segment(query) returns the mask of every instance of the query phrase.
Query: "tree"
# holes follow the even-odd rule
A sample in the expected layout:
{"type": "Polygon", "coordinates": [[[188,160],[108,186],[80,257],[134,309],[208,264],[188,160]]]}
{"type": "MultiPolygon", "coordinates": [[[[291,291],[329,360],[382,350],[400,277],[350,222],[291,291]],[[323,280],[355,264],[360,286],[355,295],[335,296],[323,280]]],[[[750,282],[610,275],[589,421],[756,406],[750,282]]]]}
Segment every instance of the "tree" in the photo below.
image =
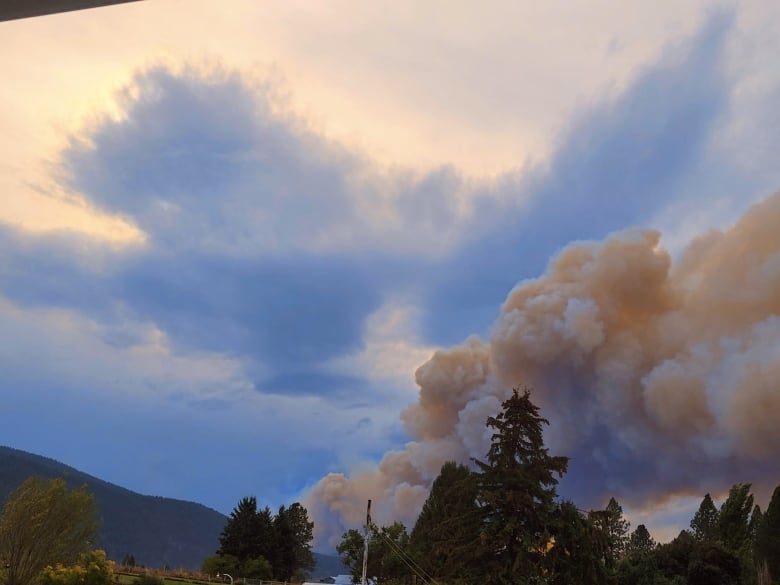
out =
{"type": "Polygon", "coordinates": [[[709,493],[707,493],[704,497],[698,510],[691,521],[690,525],[694,539],[699,542],[713,542],[719,539],[719,531],[718,527],[719,521],[719,513],[709,493]]]}
{"type": "Polygon", "coordinates": [[[39,478],[29,478],[16,490],[9,495],[0,514],[0,557],[6,560],[6,585],[29,585],[46,566],[58,563],[69,564],[75,562],[81,553],[89,549],[94,540],[97,528],[95,503],[92,495],[88,493],[86,487],[68,491],[65,481],[61,479],[50,480],[39,478]]]}
{"type": "MultiPolygon", "coordinates": [[[[279,580],[287,581],[296,576],[301,576],[305,570],[313,568],[314,560],[311,550],[311,542],[313,538],[313,523],[309,521],[306,509],[298,501],[287,507],[281,506],[277,515],[273,515],[268,506],[258,512],[256,498],[246,497],[241,500],[233,511],[220,536],[220,547],[215,556],[208,559],[204,564],[204,571],[207,564],[211,575],[214,568],[236,562],[238,566],[233,570],[247,577],[266,579],[272,576],[279,580]]],[[[218,572],[229,572],[225,569],[218,572]]]]}
{"type": "Polygon", "coordinates": [[[206,574],[211,576],[224,573],[231,574],[238,574],[241,570],[241,563],[235,556],[226,554],[217,554],[206,558],[201,565],[201,571],[206,574]]]}
{"type": "Polygon", "coordinates": [[[726,500],[722,505],[718,517],[718,527],[720,539],[729,551],[738,552],[750,545],[750,536],[749,519],[752,511],[754,500],[753,496],[750,492],[751,484],[747,483],[740,483],[733,485],[726,500]]]}
{"type": "Polygon", "coordinates": [[[275,541],[272,562],[275,579],[282,581],[287,581],[297,574],[314,568],[314,559],[311,549],[311,542],[313,538],[313,522],[309,521],[306,509],[300,503],[295,502],[288,508],[281,506],[273,524],[275,541]]]}
{"type": "Polygon", "coordinates": [[[688,571],[688,584],[693,585],[738,585],[742,583],[741,578],[742,569],[740,560],[736,553],[726,548],[719,542],[709,542],[701,545],[694,552],[688,571]]]}
{"type": "MultiPolygon", "coordinates": [[[[380,527],[372,524],[370,531],[367,571],[367,578],[379,583],[389,585],[406,582],[411,576],[411,570],[407,564],[410,555],[409,548],[409,537],[403,524],[395,521],[392,525],[380,527]]],[[[354,528],[343,535],[341,543],[337,546],[337,550],[341,557],[343,562],[349,569],[355,583],[359,582],[362,572],[363,555],[365,539],[363,535],[354,528]]]]}
{"type": "Polygon", "coordinates": [[[756,558],[762,565],[765,563],[770,575],[771,579],[775,581],[780,581],[780,484],[774,491],[757,533],[756,544],[756,558]]]}
{"type": "Polygon", "coordinates": [[[476,502],[477,498],[476,476],[464,465],[453,462],[446,462],[442,467],[439,475],[433,483],[428,497],[410,535],[410,546],[416,562],[430,575],[438,579],[447,580],[460,579],[479,576],[479,567],[473,560],[475,550],[479,540],[480,524],[479,509],[476,502]]]}
{"type": "Polygon", "coordinates": [[[220,544],[219,555],[231,555],[238,559],[240,563],[259,556],[264,556],[262,549],[264,534],[263,523],[257,508],[256,497],[245,497],[240,500],[238,504],[233,510],[220,536],[220,544]]]}
{"type": "Polygon", "coordinates": [[[608,555],[607,562],[610,567],[624,556],[628,545],[630,526],[630,522],[624,518],[622,508],[615,498],[611,497],[605,510],[606,533],[608,545],[608,555]]]}
{"type": "Polygon", "coordinates": [[[657,565],[665,577],[671,581],[686,582],[690,563],[695,550],[701,545],[688,530],[682,530],[677,537],[670,542],[657,547],[655,553],[657,565]]]}
{"type": "Polygon", "coordinates": [[[627,551],[630,556],[645,556],[650,554],[655,549],[656,544],[649,532],[644,524],[640,524],[630,536],[627,551]]]}
{"type": "Polygon", "coordinates": [[[68,566],[58,563],[53,567],[49,565],[44,570],[38,582],[42,585],[110,585],[113,581],[113,564],[106,557],[106,553],[102,549],[82,553],[76,565],[68,566]]]}
{"type": "Polygon", "coordinates": [[[608,543],[602,528],[581,514],[572,502],[564,502],[557,508],[552,528],[553,537],[543,558],[543,563],[546,574],[546,582],[552,585],[567,585],[575,583],[579,585],[601,585],[607,581],[606,567],[603,561],[608,543]]]}
{"type": "Polygon", "coordinates": [[[540,416],[538,407],[531,402],[529,389],[524,389],[522,395],[516,387],[511,397],[502,403],[502,412],[487,419],[487,426],[494,429],[486,462],[475,460],[480,471],[477,476],[478,501],[481,507],[483,527],[481,538],[486,583],[516,583],[519,578],[532,582],[542,578],[541,560],[551,538],[551,526],[556,507],[555,502],[557,481],[553,475],[563,476],[568,466],[568,458],[550,456],[544,446],[542,425],[550,423],[540,416]]]}

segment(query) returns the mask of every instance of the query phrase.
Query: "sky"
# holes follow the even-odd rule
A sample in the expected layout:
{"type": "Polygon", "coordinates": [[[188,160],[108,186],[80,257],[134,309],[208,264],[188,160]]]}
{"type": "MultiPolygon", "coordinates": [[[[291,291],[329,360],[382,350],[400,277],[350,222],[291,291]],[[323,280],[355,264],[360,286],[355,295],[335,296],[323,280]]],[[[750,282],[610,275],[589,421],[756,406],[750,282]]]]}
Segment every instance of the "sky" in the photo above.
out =
{"type": "Polygon", "coordinates": [[[316,548],[328,551],[346,529],[359,526],[369,497],[379,522],[412,521],[443,461],[484,456],[488,439],[484,424],[513,386],[528,385],[550,423],[545,437],[552,452],[573,457],[559,491],[583,507],[598,507],[615,495],[635,525],[643,521],[660,541],[685,528],[705,492],[720,498],[736,481],[751,481],[761,501],[780,480],[780,392],[771,380],[780,369],[780,190],[779,38],[780,6],[770,0],[537,2],[356,2],[148,0],[137,3],[0,23],[0,404],[0,443],[52,458],[134,491],[195,501],[227,514],[247,494],[274,508],[301,499],[315,520],[316,548]]]}

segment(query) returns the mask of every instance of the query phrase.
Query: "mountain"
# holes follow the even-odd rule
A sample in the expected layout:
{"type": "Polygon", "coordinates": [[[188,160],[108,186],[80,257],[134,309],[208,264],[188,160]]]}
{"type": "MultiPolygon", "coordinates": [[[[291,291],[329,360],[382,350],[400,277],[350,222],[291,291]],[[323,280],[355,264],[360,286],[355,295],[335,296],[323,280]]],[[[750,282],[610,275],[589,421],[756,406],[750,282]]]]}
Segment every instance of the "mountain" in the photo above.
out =
{"type": "MultiPolygon", "coordinates": [[[[173,569],[198,569],[206,557],[213,555],[219,546],[219,536],[227,520],[226,516],[201,504],[168,498],[139,494],[89,475],[52,459],[8,447],[0,446],[0,503],[24,481],[31,476],[65,479],[71,489],[85,485],[95,497],[101,519],[97,546],[104,549],[111,560],[120,561],[127,555],[133,555],[137,564],[158,568],[169,567],[173,569]]],[[[337,556],[314,553],[317,565],[311,577],[333,576],[348,572],[337,556]]]]}
{"type": "Polygon", "coordinates": [[[0,447],[0,501],[4,501],[8,495],[30,476],[65,479],[70,488],[76,488],[85,485],[94,494],[101,519],[97,545],[106,550],[108,557],[120,562],[126,555],[134,555],[137,564],[155,567],[198,569],[205,558],[215,553],[219,545],[219,535],[227,520],[223,514],[200,504],[168,498],[141,495],[91,476],[54,460],[7,447],[0,447]]]}

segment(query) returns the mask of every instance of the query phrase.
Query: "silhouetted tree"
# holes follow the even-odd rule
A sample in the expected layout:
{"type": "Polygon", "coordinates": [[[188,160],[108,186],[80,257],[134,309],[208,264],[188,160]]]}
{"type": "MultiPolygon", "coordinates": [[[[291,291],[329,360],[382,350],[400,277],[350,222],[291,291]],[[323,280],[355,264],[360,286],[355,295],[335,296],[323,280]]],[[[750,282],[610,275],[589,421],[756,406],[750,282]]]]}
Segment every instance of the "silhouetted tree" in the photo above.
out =
{"type": "Polygon", "coordinates": [[[479,509],[476,502],[477,496],[476,476],[466,466],[452,462],[446,462],[434,482],[425,503],[410,535],[410,546],[416,560],[430,576],[444,580],[451,580],[455,578],[467,579],[471,576],[476,577],[480,574],[479,566],[473,561],[479,540],[480,524],[479,509]]]}
{"type": "Polygon", "coordinates": [[[719,525],[719,513],[709,493],[704,496],[698,510],[691,521],[690,525],[694,539],[699,542],[712,542],[718,540],[719,534],[718,523],[719,525]]]}
{"type": "Polygon", "coordinates": [[[765,563],[770,575],[771,579],[776,582],[780,582],[780,484],[774,491],[757,533],[756,544],[756,557],[763,564],[765,563]]]}
{"type": "Polygon", "coordinates": [[[603,585],[607,580],[607,568],[603,561],[608,547],[608,539],[602,528],[581,514],[572,502],[562,502],[555,511],[551,530],[553,538],[550,542],[542,560],[545,574],[545,581],[551,585],[567,585],[575,583],[579,585],[603,585]]]}
{"type": "Polygon", "coordinates": [[[494,429],[486,462],[476,460],[479,470],[477,478],[478,498],[482,514],[481,552],[486,583],[515,583],[525,581],[532,582],[543,575],[542,560],[552,535],[551,528],[556,508],[556,475],[561,476],[566,472],[569,458],[550,456],[544,445],[542,425],[550,423],[540,416],[538,407],[531,402],[529,390],[514,389],[511,397],[502,403],[502,412],[487,420],[487,426],[494,429]]]}
{"type": "Polygon", "coordinates": [[[639,524],[635,530],[630,536],[627,551],[628,555],[636,557],[637,556],[648,556],[655,548],[657,545],[644,524],[639,524]]]}
{"type": "Polygon", "coordinates": [[[751,484],[747,483],[739,483],[732,487],[726,500],[722,505],[718,517],[718,527],[720,538],[727,549],[736,552],[749,545],[750,540],[749,519],[752,511],[754,500],[753,496],[750,492],[751,484]]]}
{"type": "Polygon", "coordinates": [[[615,498],[611,497],[605,510],[606,527],[606,531],[608,542],[608,564],[612,565],[624,556],[628,545],[630,527],[630,523],[624,518],[622,508],[615,498]]]}
{"type": "Polygon", "coordinates": [[[295,502],[288,508],[281,506],[273,522],[275,543],[272,563],[274,575],[277,580],[287,581],[297,574],[314,568],[314,559],[311,549],[311,542],[313,538],[313,522],[309,521],[306,509],[300,503],[295,502]]]}

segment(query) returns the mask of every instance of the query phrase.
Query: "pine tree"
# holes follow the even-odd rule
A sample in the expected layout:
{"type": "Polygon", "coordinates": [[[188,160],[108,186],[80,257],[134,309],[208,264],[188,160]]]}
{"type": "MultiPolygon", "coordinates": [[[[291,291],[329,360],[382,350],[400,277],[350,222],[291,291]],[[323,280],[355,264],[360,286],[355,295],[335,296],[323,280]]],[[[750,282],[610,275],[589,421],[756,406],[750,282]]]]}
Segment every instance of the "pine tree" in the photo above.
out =
{"type": "Polygon", "coordinates": [[[502,404],[502,412],[488,419],[487,426],[495,430],[486,462],[476,461],[480,471],[477,477],[478,501],[481,507],[483,527],[481,538],[483,559],[487,583],[500,583],[535,582],[542,579],[542,558],[547,551],[556,509],[555,498],[557,481],[554,475],[562,476],[567,469],[568,458],[550,456],[544,446],[542,425],[550,423],[540,416],[538,407],[531,403],[529,390],[514,389],[511,397],[502,404]]]}
{"type": "Polygon", "coordinates": [[[760,564],[766,563],[770,575],[774,582],[780,581],[780,484],[774,491],[771,499],[757,532],[756,547],[756,556],[760,564]]]}
{"type": "Polygon", "coordinates": [[[309,521],[306,509],[300,503],[296,502],[288,508],[281,506],[273,522],[274,536],[275,541],[272,562],[275,578],[281,581],[287,581],[293,578],[296,574],[314,568],[314,560],[311,550],[311,542],[313,538],[313,523],[309,521]]]}
{"type": "Polygon", "coordinates": [[[552,585],[601,585],[608,581],[606,567],[603,561],[606,552],[607,540],[603,529],[595,524],[590,517],[583,516],[573,503],[566,501],[557,506],[552,530],[553,536],[543,560],[546,582],[552,585]]]}
{"type": "Polygon", "coordinates": [[[479,541],[480,517],[476,501],[477,497],[476,477],[466,466],[453,462],[446,462],[434,482],[428,497],[410,535],[410,545],[415,558],[428,574],[438,579],[449,580],[455,578],[466,578],[473,573],[477,576],[479,569],[473,561],[474,552],[479,541]]]}
{"type": "Polygon", "coordinates": [[[747,483],[736,484],[730,489],[728,497],[721,507],[718,517],[718,527],[720,539],[728,550],[738,553],[750,544],[749,518],[754,504],[754,497],[750,492],[751,484],[747,483]]]}
{"type": "Polygon", "coordinates": [[[615,498],[611,497],[605,510],[609,561],[610,566],[622,558],[625,554],[628,543],[630,530],[630,523],[624,518],[622,508],[615,498]]]}
{"type": "Polygon", "coordinates": [[[220,536],[220,544],[219,555],[231,555],[237,558],[242,563],[258,555],[257,544],[258,523],[257,504],[255,497],[244,497],[233,510],[220,536]]]}
{"type": "Polygon", "coordinates": [[[719,539],[719,534],[718,526],[719,518],[719,513],[709,493],[707,493],[704,497],[698,510],[691,521],[690,525],[694,539],[698,542],[713,542],[719,539]]]}
{"type": "Polygon", "coordinates": [[[644,524],[640,524],[630,536],[628,546],[628,555],[635,557],[639,557],[649,555],[656,548],[656,544],[649,532],[644,524]]]}

